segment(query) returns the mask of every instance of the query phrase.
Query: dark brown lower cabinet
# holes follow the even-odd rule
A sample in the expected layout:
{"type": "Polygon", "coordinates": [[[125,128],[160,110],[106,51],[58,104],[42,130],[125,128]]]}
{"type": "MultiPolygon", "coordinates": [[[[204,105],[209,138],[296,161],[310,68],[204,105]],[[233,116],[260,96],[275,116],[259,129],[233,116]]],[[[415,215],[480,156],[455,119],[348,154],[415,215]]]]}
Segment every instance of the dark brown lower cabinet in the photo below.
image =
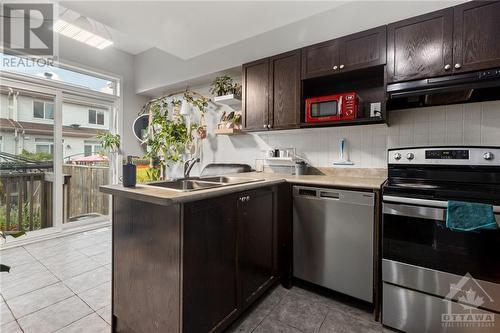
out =
{"type": "Polygon", "coordinates": [[[183,332],[208,332],[222,323],[236,313],[238,306],[237,283],[236,275],[237,271],[237,227],[233,195],[190,203],[184,206],[183,255],[183,332]]]}
{"type": "Polygon", "coordinates": [[[270,287],[278,277],[277,271],[276,202],[277,192],[274,186],[190,203],[183,206],[183,245],[182,310],[183,332],[218,332],[224,330],[247,307],[270,287]]]}
{"type": "Polygon", "coordinates": [[[276,225],[274,216],[275,196],[274,191],[270,188],[256,190],[240,195],[238,202],[238,227],[239,231],[238,252],[239,276],[241,296],[241,300],[244,306],[252,302],[255,298],[259,296],[259,292],[275,280],[277,270],[275,261],[276,251],[276,225]]]}

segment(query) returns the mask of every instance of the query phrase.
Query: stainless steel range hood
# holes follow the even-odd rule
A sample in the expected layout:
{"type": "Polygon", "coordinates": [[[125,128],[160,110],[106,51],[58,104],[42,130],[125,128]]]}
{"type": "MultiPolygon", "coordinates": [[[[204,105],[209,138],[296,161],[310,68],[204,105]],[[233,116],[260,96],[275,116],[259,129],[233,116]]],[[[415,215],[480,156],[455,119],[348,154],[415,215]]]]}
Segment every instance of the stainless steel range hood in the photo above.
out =
{"type": "Polygon", "coordinates": [[[500,67],[496,69],[432,78],[407,82],[397,83],[387,85],[387,91],[391,108],[399,108],[438,105],[458,103],[473,102],[485,100],[500,99],[500,67]]]}

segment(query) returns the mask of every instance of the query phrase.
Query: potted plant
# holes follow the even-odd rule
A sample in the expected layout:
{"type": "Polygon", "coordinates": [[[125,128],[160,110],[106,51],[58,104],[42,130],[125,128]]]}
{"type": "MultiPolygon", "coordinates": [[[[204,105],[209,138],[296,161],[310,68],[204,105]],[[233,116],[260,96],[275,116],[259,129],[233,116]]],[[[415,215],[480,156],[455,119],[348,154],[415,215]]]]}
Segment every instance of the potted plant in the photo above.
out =
{"type": "Polygon", "coordinates": [[[222,96],[232,94],[239,96],[241,93],[241,85],[234,82],[232,78],[227,75],[223,75],[215,78],[211,85],[210,93],[216,96],[222,96]]]}

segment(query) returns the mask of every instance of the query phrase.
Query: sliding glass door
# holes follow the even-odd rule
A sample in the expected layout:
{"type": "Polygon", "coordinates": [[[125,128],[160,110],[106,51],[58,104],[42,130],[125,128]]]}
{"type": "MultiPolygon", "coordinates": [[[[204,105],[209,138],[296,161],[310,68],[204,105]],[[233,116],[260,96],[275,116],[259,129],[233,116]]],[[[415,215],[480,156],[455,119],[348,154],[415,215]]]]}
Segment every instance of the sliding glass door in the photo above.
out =
{"type": "Polygon", "coordinates": [[[110,198],[99,191],[100,186],[117,180],[116,164],[120,156],[116,154],[109,154],[101,148],[100,135],[118,132],[118,96],[113,96],[106,92],[100,92],[55,81],[1,73],[0,96],[0,229],[6,231],[25,231],[34,236],[99,222],[109,221],[110,198]]]}
{"type": "Polygon", "coordinates": [[[3,81],[0,90],[0,186],[0,230],[12,232],[23,231],[34,231],[55,226],[55,189],[54,146],[55,128],[54,124],[56,99],[56,92],[22,84],[9,84],[3,81]]]}

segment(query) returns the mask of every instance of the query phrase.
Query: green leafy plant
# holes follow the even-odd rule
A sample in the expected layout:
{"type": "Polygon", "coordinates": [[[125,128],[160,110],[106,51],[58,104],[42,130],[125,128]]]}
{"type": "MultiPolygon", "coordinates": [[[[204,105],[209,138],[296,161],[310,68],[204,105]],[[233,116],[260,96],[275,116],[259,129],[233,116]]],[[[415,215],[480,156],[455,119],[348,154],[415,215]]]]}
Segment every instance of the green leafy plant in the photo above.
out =
{"type": "Polygon", "coordinates": [[[241,95],[241,85],[234,82],[232,78],[227,75],[223,75],[215,78],[211,85],[210,93],[217,96],[221,96],[229,94],[241,95]]]}
{"type": "Polygon", "coordinates": [[[40,161],[49,161],[53,159],[53,158],[52,154],[43,152],[39,152],[35,153],[36,152],[30,152],[24,149],[23,149],[20,155],[20,156],[31,160],[40,161]]]}
{"type": "Polygon", "coordinates": [[[119,150],[120,146],[121,138],[119,134],[113,134],[109,132],[105,133],[97,134],[97,138],[101,141],[101,145],[104,150],[107,151],[115,151],[119,150]]]}

